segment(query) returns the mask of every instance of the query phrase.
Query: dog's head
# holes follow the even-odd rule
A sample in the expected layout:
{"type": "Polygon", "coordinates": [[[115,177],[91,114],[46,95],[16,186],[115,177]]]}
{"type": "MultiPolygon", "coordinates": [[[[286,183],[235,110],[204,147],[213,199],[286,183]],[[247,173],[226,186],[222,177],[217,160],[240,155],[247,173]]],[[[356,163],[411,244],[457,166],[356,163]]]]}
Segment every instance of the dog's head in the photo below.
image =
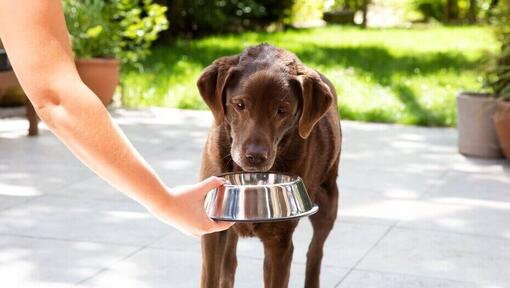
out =
{"type": "Polygon", "coordinates": [[[278,150],[279,143],[287,134],[296,131],[302,139],[306,139],[310,134],[314,126],[326,112],[329,108],[333,101],[333,96],[329,88],[321,79],[318,73],[303,66],[295,56],[287,51],[268,46],[262,47],[271,49],[260,49],[261,46],[249,48],[239,55],[220,58],[204,70],[197,83],[201,95],[213,113],[216,126],[224,123],[229,127],[230,135],[232,139],[231,154],[233,161],[245,171],[267,171],[273,166],[278,150]],[[280,53],[276,58],[280,59],[283,64],[277,65],[259,61],[262,53],[280,53]]]}

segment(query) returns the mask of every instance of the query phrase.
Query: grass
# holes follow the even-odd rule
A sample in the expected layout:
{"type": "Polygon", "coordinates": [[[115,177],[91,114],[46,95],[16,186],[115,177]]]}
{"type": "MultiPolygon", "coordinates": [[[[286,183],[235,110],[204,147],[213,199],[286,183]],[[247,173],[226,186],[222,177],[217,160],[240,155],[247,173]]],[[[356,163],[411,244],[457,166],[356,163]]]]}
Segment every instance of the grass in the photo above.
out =
{"type": "Polygon", "coordinates": [[[143,64],[145,70],[128,69],[122,72],[123,98],[124,104],[131,107],[164,106],[192,109],[207,109],[199,95],[195,83],[202,69],[220,56],[239,53],[245,47],[263,42],[286,48],[297,54],[304,63],[322,72],[333,82],[337,90],[342,118],[356,120],[432,126],[455,126],[455,95],[462,90],[480,90],[483,83],[483,65],[489,55],[498,50],[498,44],[488,27],[443,27],[381,30],[375,29],[361,30],[354,27],[327,26],[323,28],[273,33],[257,33],[253,32],[234,35],[213,36],[195,40],[179,40],[169,46],[155,47],[152,54],[143,64]]]}

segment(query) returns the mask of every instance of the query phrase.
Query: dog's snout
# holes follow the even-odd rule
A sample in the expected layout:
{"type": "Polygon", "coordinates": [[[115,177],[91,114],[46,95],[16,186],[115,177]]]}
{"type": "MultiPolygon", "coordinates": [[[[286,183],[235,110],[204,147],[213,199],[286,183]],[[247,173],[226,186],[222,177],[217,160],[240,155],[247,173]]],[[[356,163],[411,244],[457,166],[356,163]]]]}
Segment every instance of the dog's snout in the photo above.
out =
{"type": "Polygon", "coordinates": [[[268,159],[269,150],[267,147],[260,145],[252,144],[247,146],[245,155],[246,159],[250,164],[255,165],[263,163],[268,159]]]}

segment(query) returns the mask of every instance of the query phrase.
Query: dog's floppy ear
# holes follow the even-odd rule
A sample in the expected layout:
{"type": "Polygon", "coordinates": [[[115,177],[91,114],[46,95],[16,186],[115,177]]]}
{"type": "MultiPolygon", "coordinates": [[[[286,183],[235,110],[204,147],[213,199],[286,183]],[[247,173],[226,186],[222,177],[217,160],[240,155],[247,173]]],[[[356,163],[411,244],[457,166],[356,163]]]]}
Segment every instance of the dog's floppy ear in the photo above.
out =
{"type": "Polygon", "coordinates": [[[230,68],[238,64],[239,56],[235,56],[228,56],[220,58],[213,62],[210,66],[206,67],[197,81],[197,85],[202,98],[203,98],[213,114],[216,125],[221,125],[224,119],[225,110],[224,105],[224,90],[230,74],[229,72],[230,68]]]}
{"type": "Polygon", "coordinates": [[[308,137],[316,123],[323,117],[330,107],[332,105],[334,97],[332,92],[328,86],[321,78],[317,72],[308,69],[307,73],[295,77],[294,82],[301,94],[301,115],[300,115],[298,127],[299,134],[304,140],[308,137]]]}

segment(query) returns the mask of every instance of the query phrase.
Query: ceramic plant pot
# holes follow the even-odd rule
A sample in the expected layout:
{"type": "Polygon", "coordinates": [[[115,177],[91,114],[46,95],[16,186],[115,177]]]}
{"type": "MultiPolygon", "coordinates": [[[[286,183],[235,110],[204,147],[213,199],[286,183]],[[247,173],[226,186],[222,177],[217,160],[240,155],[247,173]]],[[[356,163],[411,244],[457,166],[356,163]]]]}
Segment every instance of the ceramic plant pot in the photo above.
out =
{"type": "Polygon", "coordinates": [[[91,59],[77,59],[76,64],[78,72],[82,80],[100,99],[105,106],[109,105],[112,101],[116,88],[119,82],[120,60],[113,58],[93,58],[91,59]]]}
{"type": "Polygon", "coordinates": [[[498,138],[503,152],[507,159],[510,161],[510,102],[501,101],[501,100],[496,102],[496,111],[493,118],[498,138]]]}
{"type": "Polygon", "coordinates": [[[460,153],[468,156],[472,156],[488,158],[499,158],[503,156],[492,117],[496,109],[496,100],[488,94],[463,92],[457,96],[457,118],[458,140],[458,148],[460,153]]]}

